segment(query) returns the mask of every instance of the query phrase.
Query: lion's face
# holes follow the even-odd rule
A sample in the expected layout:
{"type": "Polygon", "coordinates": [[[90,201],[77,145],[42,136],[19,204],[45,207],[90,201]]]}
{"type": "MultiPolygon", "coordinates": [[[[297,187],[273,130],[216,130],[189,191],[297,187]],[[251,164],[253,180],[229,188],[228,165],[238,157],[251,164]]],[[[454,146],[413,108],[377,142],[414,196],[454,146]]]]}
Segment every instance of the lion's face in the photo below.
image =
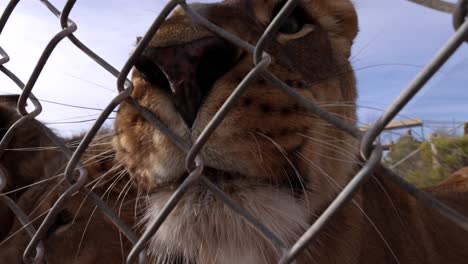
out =
{"type": "MultiPolygon", "coordinates": [[[[291,98],[260,77],[254,81],[210,138],[201,153],[208,174],[227,193],[288,243],[292,243],[311,222],[313,217],[337,192],[337,187],[346,181],[354,161],[355,143],[351,137],[310,113],[291,98]]],[[[132,96],[142,105],[150,109],[166,126],[189,142],[193,143],[231,93],[253,67],[252,55],[230,44],[196,24],[181,10],[177,10],[162,26],[138,60],[133,79],[135,87],[132,96]]],[[[353,40],[357,33],[357,18],[351,2],[347,0],[303,0],[283,25],[275,39],[268,44],[266,50],[273,58],[270,71],[306,98],[320,104],[327,110],[349,122],[355,122],[355,79],[348,59],[353,40]]],[[[246,260],[257,263],[268,262],[275,258],[272,247],[254,231],[257,236],[251,240],[242,220],[209,194],[201,184],[191,189],[153,239],[153,251],[180,255],[203,262],[215,259],[221,262],[241,256],[246,260]]],[[[153,191],[152,208],[148,212],[149,219],[155,216],[173,191],[172,186],[186,176],[184,161],[186,155],[170,141],[167,136],[151,125],[128,104],[122,104],[116,122],[117,135],[115,142],[118,158],[129,170],[133,178],[143,186],[153,191]]],[[[271,0],[259,1],[236,0],[213,4],[193,4],[193,8],[210,21],[254,45],[283,3],[271,0]]]]}

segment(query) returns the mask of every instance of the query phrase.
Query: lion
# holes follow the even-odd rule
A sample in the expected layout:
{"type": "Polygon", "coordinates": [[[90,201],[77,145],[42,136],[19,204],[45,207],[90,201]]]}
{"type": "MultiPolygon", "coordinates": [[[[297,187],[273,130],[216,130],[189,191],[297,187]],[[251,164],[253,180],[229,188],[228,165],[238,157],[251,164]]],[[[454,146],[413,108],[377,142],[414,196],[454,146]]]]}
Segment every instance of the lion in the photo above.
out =
{"type": "MultiPolygon", "coordinates": [[[[50,264],[72,263],[81,264],[104,263],[122,263],[131,249],[132,245],[124,235],[120,233],[118,229],[104,214],[100,209],[96,208],[92,200],[85,191],[77,193],[66,201],[57,216],[48,227],[45,237],[42,239],[45,251],[44,262],[50,264]]],[[[20,198],[17,203],[26,213],[35,227],[37,228],[59,197],[68,187],[63,181],[54,180],[28,188],[20,198]]],[[[135,224],[139,216],[135,214],[136,195],[131,190],[127,195],[121,194],[121,190],[111,190],[109,183],[107,187],[98,187],[93,190],[107,202],[112,209],[116,210],[123,221],[132,228],[135,224]]],[[[24,250],[32,239],[24,229],[19,220],[15,218],[11,229],[5,240],[0,243],[0,257],[3,263],[21,264],[24,250]]]]}
{"type": "MultiPolygon", "coordinates": [[[[49,139],[42,131],[41,124],[35,120],[28,120],[21,126],[17,128],[4,154],[0,158],[0,168],[6,178],[6,185],[2,192],[9,193],[10,198],[17,200],[21,196],[24,191],[24,187],[34,183],[48,174],[47,169],[43,164],[56,164],[56,166],[65,165],[60,163],[59,153],[54,147],[52,143],[49,139]]],[[[4,97],[0,96],[0,140],[4,137],[9,128],[20,119],[20,115],[16,111],[14,107],[17,99],[12,96],[4,97]]],[[[3,238],[11,227],[13,216],[8,208],[2,203],[0,203],[0,213],[2,216],[0,219],[0,240],[3,238]]]]}
{"type": "MultiPolygon", "coordinates": [[[[129,227],[133,228],[137,226],[141,208],[145,204],[138,200],[138,191],[130,181],[125,169],[114,160],[114,151],[111,144],[113,132],[104,130],[99,133],[81,159],[88,172],[89,178],[88,188],[77,193],[67,200],[52,223],[47,228],[46,236],[42,239],[45,249],[44,262],[50,264],[73,263],[82,264],[123,262],[132,245],[128,240],[95,205],[89,195],[91,189],[111,207],[129,227]]],[[[7,187],[4,191],[26,214],[34,227],[38,228],[54,204],[70,185],[64,181],[63,171],[69,159],[53,145],[41,128],[44,124],[32,119],[16,130],[7,150],[0,159],[0,165],[7,179],[7,187]]],[[[2,233],[0,239],[0,258],[2,263],[22,263],[23,253],[31,238],[10,209],[4,204],[0,202],[0,226],[2,233]]],[[[3,134],[20,117],[11,105],[0,104],[0,121],[3,134]]],[[[74,150],[82,138],[82,134],[64,141],[70,150],[74,150]]]]}
{"type": "Polygon", "coordinates": [[[468,188],[468,167],[463,167],[450,175],[440,182],[438,185],[431,188],[430,189],[434,191],[443,192],[441,191],[458,192],[456,191],[465,192],[468,188]]]}
{"type": "MultiPolygon", "coordinates": [[[[260,76],[249,87],[211,136],[199,155],[205,164],[203,174],[267,227],[289,247],[295,243],[355,174],[359,166],[358,141],[316,116],[260,76]]],[[[136,61],[132,79],[134,86],[132,96],[138,103],[147,108],[170,129],[187,142],[193,143],[236,87],[254,66],[252,55],[204,28],[178,7],[165,21],[136,61]]],[[[355,195],[353,201],[340,210],[319,235],[295,260],[300,263],[465,263],[468,258],[467,233],[435,211],[426,208],[411,196],[383,178],[373,177],[355,195]]],[[[282,23],[274,39],[267,43],[266,50],[273,58],[268,70],[304,97],[319,104],[329,112],[347,122],[356,125],[356,80],[350,61],[352,44],[358,32],[358,19],[352,2],[348,0],[303,0],[282,23]]],[[[213,194],[203,183],[196,182],[187,192],[151,239],[148,248],[157,263],[275,263],[282,257],[272,243],[213,194]]],[[[136,183],[150,192],[150,203],[144,217],[149,228],[177,187],[188,175],[185,166],[186,155],[167,136],[144,119],[130,103],[124,102],[120,106],[115,123],[114,145],[118,161],[125,166],[136,183]]],[[[254,45],[286,1],[272,0],[228,0],[218,3],[189,5],[197,12],[216,25],[254,45]]],[[[467,213],[466,195],[434,192],[435,196],[463,213],[467,213]]]]}

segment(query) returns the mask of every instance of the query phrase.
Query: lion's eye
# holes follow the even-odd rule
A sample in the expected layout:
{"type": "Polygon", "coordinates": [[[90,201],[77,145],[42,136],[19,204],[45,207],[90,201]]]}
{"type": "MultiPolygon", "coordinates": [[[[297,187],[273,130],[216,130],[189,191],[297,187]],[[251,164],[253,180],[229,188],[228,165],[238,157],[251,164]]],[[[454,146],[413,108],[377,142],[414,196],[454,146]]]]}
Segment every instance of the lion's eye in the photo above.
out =
{"type": "MultiPolygon", "coordinates": [[[[287,35],[291,35],[296,34],[300,32],[304,29],[306,25],[313,25],[314,23],[307,15],[304,11],[300,6],[297,6],[293,11],[288,18],[284,20],[278,31],[279,31],[279,33],[287,35]]],[[[273,13],[275,17],[276,16],[284,6],[285,2],[276,7],[273,13]]]]}
{"type": "Polygon", "coordinates": [[[280,32],[284,34],[293,34],[299,32],[302,28],[304,26],[297,18],[293,17],[289,17],[286,21],[285,20],[279,29],[279,33],[280,32]]]}

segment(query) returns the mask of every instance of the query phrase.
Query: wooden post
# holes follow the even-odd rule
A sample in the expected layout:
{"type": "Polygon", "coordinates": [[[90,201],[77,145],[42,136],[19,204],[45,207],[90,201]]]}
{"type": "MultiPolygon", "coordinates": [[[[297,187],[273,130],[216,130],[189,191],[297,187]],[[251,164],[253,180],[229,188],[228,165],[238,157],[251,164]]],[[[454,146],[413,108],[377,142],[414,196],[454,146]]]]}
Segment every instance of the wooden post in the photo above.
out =
{"type": "Polygon", "coordinates": [[[408,138],[412,138],[413,137],[412,132],[412,130],[410,129],[408,129],[405,134],[408,138]]]}
{"type": "Polygon", "coordinates": [[[464,127],[464,135],[467,136],[468,136],[468,122],[465,122],[464,127]]]}
{"type": "Polygon", "coordinates": [[[439,138],[438,137],[437,133],[432,133],[429,137],[428,143],[429,142],[432,154],[432,160],[433,168],[435,169],[440,167],[441,166],[440,162],[438,158],[438,152],[437,148],[434,143],[433,140],[437,138],[439,138]]]}

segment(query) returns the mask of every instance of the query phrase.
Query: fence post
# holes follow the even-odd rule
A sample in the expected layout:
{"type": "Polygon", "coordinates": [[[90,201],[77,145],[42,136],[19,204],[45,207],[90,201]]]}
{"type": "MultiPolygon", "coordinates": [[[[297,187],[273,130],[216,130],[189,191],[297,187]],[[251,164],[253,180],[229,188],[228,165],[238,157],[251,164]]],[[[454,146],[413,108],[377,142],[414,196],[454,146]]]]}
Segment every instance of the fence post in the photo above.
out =
{"type": "Polygon", "coordinates": [[[439,137],[437,133],[433,133],[429,136],[429,140],[428,141],[430,145],[432,156],[432,165],[435,170],[441,166],[440,162],[438,158],[438,151],[436,146],[433,141],[433,140],[438,138],[439,137]]]}

